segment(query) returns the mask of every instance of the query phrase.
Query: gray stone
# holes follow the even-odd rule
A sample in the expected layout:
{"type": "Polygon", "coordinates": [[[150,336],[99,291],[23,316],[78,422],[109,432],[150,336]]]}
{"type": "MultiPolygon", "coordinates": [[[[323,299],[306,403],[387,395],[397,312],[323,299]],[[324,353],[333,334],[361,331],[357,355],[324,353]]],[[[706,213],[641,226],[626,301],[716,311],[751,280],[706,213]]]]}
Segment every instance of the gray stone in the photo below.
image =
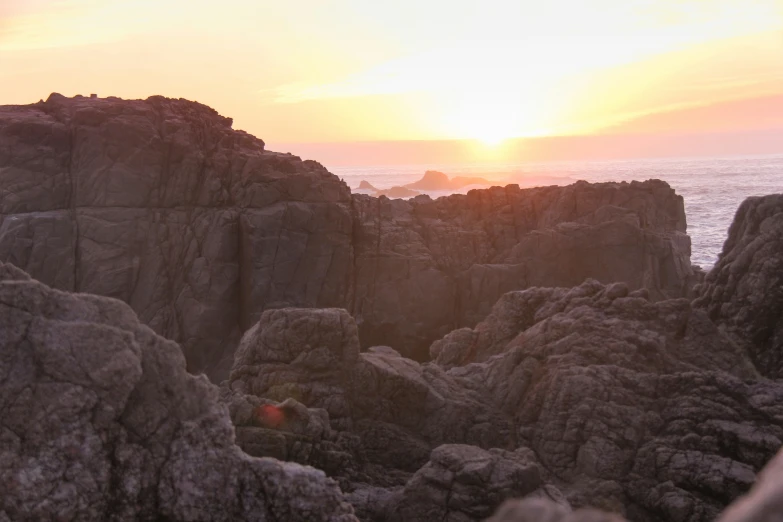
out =
{"type": "Polygon", "coordinates": [[[258,459],[247,456],[234,443],[234,430],[225,407],[218,400],[217,388],[204,377],[187,374],[183,355],[177,344],[159,337],[140,323],[130,307],[118,300],[84,294],[70,294],[51,289],[9,266],[0,263],[0,485],[0,520],[240,520],[276,521],[303,520],[356,521],[336,484],[319,470],[266,458],[258,459]]]}
{"type": "Polygon", "coordinates": [[[704,282],[695,289],[697,297],[693,305],[706,310],[712,320],[719,324],[742,346],[746,349],[758,369],[763,375],[773,378],[783,378],[783,194],[749,198],[742,203],[730,228],[728,237],[715,267],[707,274],[704,282]]]}

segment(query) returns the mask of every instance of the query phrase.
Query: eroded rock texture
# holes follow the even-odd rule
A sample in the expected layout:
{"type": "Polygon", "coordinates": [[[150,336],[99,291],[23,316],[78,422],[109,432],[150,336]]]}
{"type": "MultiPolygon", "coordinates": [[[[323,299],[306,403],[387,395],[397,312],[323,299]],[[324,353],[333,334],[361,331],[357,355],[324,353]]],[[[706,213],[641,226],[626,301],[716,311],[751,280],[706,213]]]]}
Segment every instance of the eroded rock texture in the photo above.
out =
{"type": "Polygon", "coordinates": [[[186,372],[183,355],[177,344],[159,337],[140,323],[131,309],[121,301],[84,294],[70,294],[50,289],[7,264],[0,264],[0,485],[0,520],[161,520],[356,521],[336,484],[317,470],[271,459],[247,457],[234,443],[234,431],[225,408],[217,399],[217,389],[204,376],[194,377],[186,372]]]}
{"type": "MultiPolygon", "coordinates": [[[[636,521],[711,522],[726,505],[750,488],[758,472],[780,447],[783,436],[783,385],[761,378],[744,350],[684,298],[653,302],[644,290],[630,292],[626,284],[605,285],[590,281],[573,288],[535,288],[507,294],[475,329],[458,330],[432,346],[435,361],[420,365],[383,346],[360,354],[356,323],[345,310],[268,310],[242,340],[227,389],[235,397],[251,396],[279,402],[289,397],[329,415],[331,441],[342,440],[339,450],[353,455],[335,475],[363,520],[482,520],[504,500],[537,491],[540,498],[559,499],[562,506],[601,508],[636,521]]],[[[612,520],[591,511],[579,515],[597,520],[612,520]]],[[[255,447],[263,447],[267,434],[259,432],[255,447]]]]}
{"type": "Polygon", "coordinates": [[[496,301],[507,291],[536,286],[574,286],[591,277],[604,282],[623,281],[633,289],[648,288],[654,298],[683,296],[690,276],[690,240],[685,233],[685,218],[681,198],[665,183],[655,180],[646,182],[591,184],[581,182],[565,187],[545,187],[522,190],[515,184],[436,199],[422,196],[406,201],[354,195],[356,291],[352,309],[365,345],[387,344],[400,349],[404,355],[424,360],[430,343],[457,327],[474,325],[486,316],[496,301]]]}
{"type": "Polygon", "coordinates": [[[430,343],[458,327],[476,325],[504,292],[536,285],[571,286],[590,276],[604,282],[625,281],[632,289],[646,287],[655,298],[682,296],[691,270],[682,199],[664,182],[589,184],[521,190],[514,185],[434,200],[424,197],[402,202],[351,194],[347,186],[316,162],[264,150],[263,141],[231,128],[231,120],[198,103],[155,97],[144,100],[66,98],[56,94],[35,105],[0,107],[0,260],[12,263],[54,288],[116,297],[131,305],[143,323],[182,346],[190,369],[220,380],[228,374],[234,350],[243,332],[256,323],[264,309],[291,307],[343,307],[357,319],[363,346],[389,345],[408,356],[425,360],[430,343]]]}
{"type": "Polygon", "coordinates": [[[696,288],[697,298],[694,305],[704,308],[713,320],[724,327],[729,334],[747,350],[759,371],[770,378],[783,378],[783,194],[747,198],[739,208],[729,231],[729,235],[717,264],[707,275],[704,283],[696,288]]]}
{"type": "Polygon", "coordinates": [[[352,262],[350,196],[348,188],[317,163],[266,151],[262,141],[231,127],[231,120],[198,103],[154,97],[139,102],[114,99],[68,99],[53,94],[46,102],[24,107],[0,108],[0,260],[12,262],[46,284],[62,289],[116,297],[130,304],[143,322],[160,334],[181,343],[191,370],[225,374],[230,366],[232,351],[242,332],[256,322],[262,309],[282,303],[303,306],[344,305],[349,291],[352,262]]]}

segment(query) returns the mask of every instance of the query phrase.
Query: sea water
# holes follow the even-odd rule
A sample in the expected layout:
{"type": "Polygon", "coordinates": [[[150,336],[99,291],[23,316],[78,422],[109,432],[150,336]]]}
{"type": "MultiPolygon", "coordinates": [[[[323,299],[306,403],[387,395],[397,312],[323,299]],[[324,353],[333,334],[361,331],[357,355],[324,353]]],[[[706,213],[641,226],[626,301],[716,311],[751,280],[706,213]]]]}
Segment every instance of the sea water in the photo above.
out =
{"type": "MultiPolygon", "coordinates": [[[[332,172],[340,177],[356,192],[360,181],[365,180],[380,189],[411,183],[421,178],[426,170],[436,170],[446,173],[449,177],[460,176],[483,177],[498,186],[516,182],[522,187],[542,185],[566,185],[582,179],[591,182],[661,179],[669,183],[684,199],[688,233],[692,241],[692,262],[706,269],[711,268],[716,261],[738,206],[746,197],[783,192],[783,154],[760,156],[743,156],[719,158],[679,158],[570,162],[541,162],[516,164],[414,165],[392,166],[340,167],[329,168],[332,172]]],[[[474,185],[455,191],[422,191],[436,197],[483,187],[474,185]]]]}

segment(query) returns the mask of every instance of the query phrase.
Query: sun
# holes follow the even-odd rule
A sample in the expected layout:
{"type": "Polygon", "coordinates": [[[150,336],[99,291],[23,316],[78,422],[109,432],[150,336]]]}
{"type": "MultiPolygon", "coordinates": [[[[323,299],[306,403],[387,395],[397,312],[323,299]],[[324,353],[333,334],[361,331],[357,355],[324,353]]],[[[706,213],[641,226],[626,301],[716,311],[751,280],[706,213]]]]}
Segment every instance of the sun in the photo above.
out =
{"type": "Polygon", "coordinates": [[[483,134],[476,137],[477,140],[487,147],[492,148],[497,147],[505,142],[508,138],[510,137],[502,133],[492,132],[487,133],[483,134]]]}

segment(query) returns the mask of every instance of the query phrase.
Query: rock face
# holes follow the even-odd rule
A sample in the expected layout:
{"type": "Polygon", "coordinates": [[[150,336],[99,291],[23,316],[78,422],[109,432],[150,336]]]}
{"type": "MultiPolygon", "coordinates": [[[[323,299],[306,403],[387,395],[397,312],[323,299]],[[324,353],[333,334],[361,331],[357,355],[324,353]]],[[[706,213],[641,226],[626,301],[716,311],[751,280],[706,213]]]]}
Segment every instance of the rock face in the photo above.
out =
{"type": "Polygon", "coordinates": [[[0,264],[0,485],[0,520],[231,520],[286,521],[293,520],[356,521],[351,508],[344,500],[337,486],[320,471],[270,459],[247,457],[234,443],[234,433],[225,407],[217,401],[217,389],[204,378],[188,375],[180,348],[142,325],[127,305],[117,300],[83,294],[73,295],[50,289],[10,265],[0,264]]]}
{"type": "MultiPolygon", "coordinates": [[[[363,520],[482,520],[505,499],[529,494],[556,501],[563,509],[543,504],[554,520],[621,520],[590,510],[568,515],[570,507],[591,507],[612,511],[636,522],[709,522],[753,484],[756,474],[780,447],[783,439],[783,385],[761,378],[745,351],[686,299],[651,301],[646,290],[630,291],[627,285],[589,281],[575,288],[535,288],[506,294],[487,319],[473,328],[455,332],[433,345],[434,362],[419,365],[384,346],[360,354],[356,323],[346,311],[285,309],[265,312],[259,323],[244,336],[227,389],[230,395],[277,401],[292,398],[315,411],[325,411],[334,433],[313,441],[321,453],[334,441],[333,450],[352,455],[334,475],[363,520]]],[[[255,447],[264,447],[269,434],[259,432],[255,447]]]]}
{"type": "Polygon", "coordinates": [[[354,241],[355,293],[350,310],[357,320],[363,345],[389,345],[418,360],[426,359],[430,343],[456,328],[474,325],[486,316],[496,301],[507,291],[535,286],[573,286],[591,277],[603,282],[624,281],[633,289],[647,287],[654,298],[683,296],[690,272],[690,240],[686,234],[682,201],[664,181],[594,184],[581,182],[565,187],[545,187],[522,190],[514,184],[431,200],[426,195],[405,201],[354,195],[354,241]]]}
{"type": "Polygon", "coordinates": [[[394,186],[389,189],[377,190],[374,196],[376,197],[385,196],[391,199],[402,198],[407,198],[417,196],[421,194],[418,191],[412,190],[408,188],[400,186],[394,186]]]}
{"type": "Polygon", "coordinates": [[[343,307],[357,319],[364,348],[382,343],[418,359],[426,359],[430,343],[456,328],[475,326],[503,293],[536,285],[572,286],[591,276],[604,282],[624,281],[634,289],[646,286],[655,298],[682,296],[691,271],[682,199],[663,181],[523,189],[510,185],[434,200],[421,196],[405,201],[350,194],[347,186],[317,163],[265,150],[263,141],[231,128],[231,120],[198,103],[157,97],[134,101],[51,96],[45,103],[0,107],[0,261],[10,262],[54,288],[119,298],[132,306],[143,323],[182,346],[190,369],[220,380],[229,373],[234,350],[243,332],[257,322],[263,310],[287,307],[343,307]]]}
{"type": "Polygon", "coordinates": [[[112,99],[65,98],[54,94],[47,101],[25,107],[0,107],[0,260],[13,263],[41,281],[59,289],[114,297],[129,303],[143,322],[160,334],[181,344],[190,370],[225,376],[232,361],[232,351],[243,331],[254,324],[264,309],[282,305],[313,306],[344,306],[350,293],[353,252],[350,190],[318,163],[264,150],[264,142],[231,127],[231,120],[198,103],[157,97],[135,101],[112,99]]]}
{"type": "Polygon", "coordinates": [[[747,350],[759,371],[764,375],[773,378],[783,378],[783,194],[755,197],[746,199],[738,210],[718,262],[707,275],[703,284],[697,287],[695,305],[704,308],[715,322],[722,325],[733,338],[747,350]]]}

